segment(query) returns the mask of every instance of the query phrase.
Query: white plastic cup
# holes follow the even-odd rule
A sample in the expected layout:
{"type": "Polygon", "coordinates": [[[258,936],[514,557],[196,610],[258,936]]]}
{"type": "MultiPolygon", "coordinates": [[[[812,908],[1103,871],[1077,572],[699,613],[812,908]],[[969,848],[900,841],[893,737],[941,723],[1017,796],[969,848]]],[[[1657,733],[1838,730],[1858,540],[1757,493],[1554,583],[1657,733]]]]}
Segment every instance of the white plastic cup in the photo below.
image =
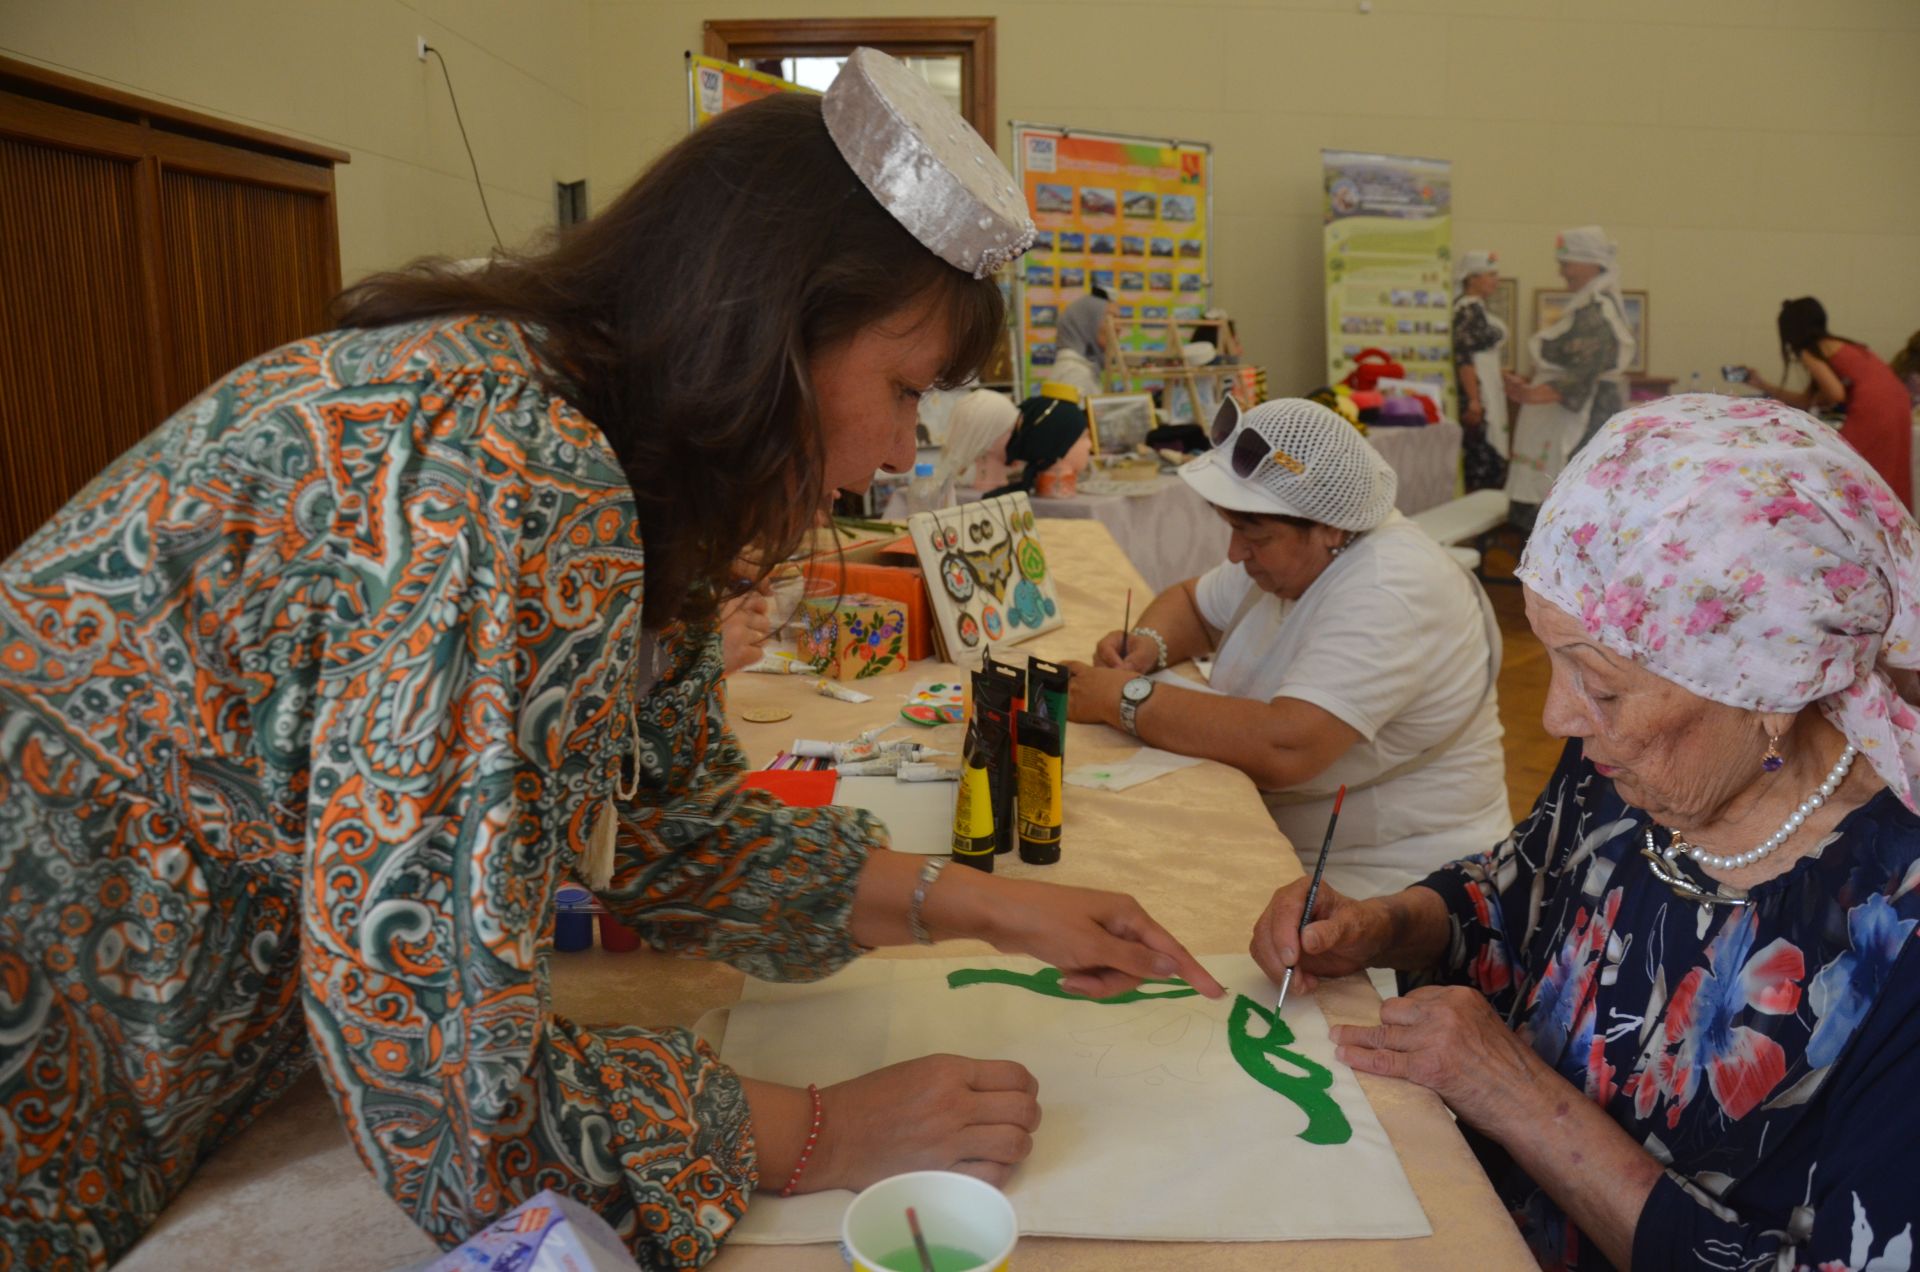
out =
{"type": "Polygon", "coordinates": [[[912,1206],[928,1245],[961,1249],[978,1256],[963,1272],[1007,1272],[1018,1234],[1017,1217],[1010,1201],[997,1188],[971,1176],[945,1171],[919,1171],[888,1177],[863,1190],[846,1209],[842,1227],[842,1253],[854,1272],[892,1272],[885,1258],[913,1245],[905,1213],[912,1206]]]}

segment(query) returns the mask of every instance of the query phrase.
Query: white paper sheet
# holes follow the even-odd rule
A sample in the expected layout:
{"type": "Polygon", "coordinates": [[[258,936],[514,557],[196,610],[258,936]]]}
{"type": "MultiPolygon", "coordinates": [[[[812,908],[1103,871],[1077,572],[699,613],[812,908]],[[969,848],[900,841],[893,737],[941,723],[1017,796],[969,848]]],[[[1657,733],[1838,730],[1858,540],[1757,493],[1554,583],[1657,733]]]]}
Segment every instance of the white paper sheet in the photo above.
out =
{"type": "Polygon", "coordinates": [[[891,848],[901,852],[932,856],[951,852],[957,782],[901,782],[891,775],[841,777],[837,785],[833,803],[838,806],[867,809],[888,827],[891,848]]]}
{"type": "MultiPolygon", "coordinates": [[[[1038,1078],[1044,1117],[1031,1155],[1006,1186],[1025,1233],[1131,1239],[1215,1241],[1417,1237],[1432,1232],[1392,1148],[1350,1070],[1334,1061],[1325,1021],[1312,995],[1291,995],[1284,1019],[1296,1039],[1289,1049],[1331,1072],[1329,1094],[1351,1132],[1343,1142],[1308,1143],[1309,1115],[1294,1101],[1251,1076],[1230,1051],[1229,1020],[1237,993],[1270,1010],[1275,989],[1247,956],[1219,956],[1202,961],[1230,989],[1226,999],[1164,998],[1117,1005],[1065,1000],[1006,983],[950,987],[948,974],[963,969],[1042,970],[1031,959],[868,959],[821,983],[777,986],[751,980],[726,1024],[721,1057],[745,1075],[794,1084],[837,1082],[898,1061],[938,1052],[1017,1060],[1038,1078]]],[[[836,1240],[849,1193],[837,1191],[786,1199],[756,1194],[732,1242],[786,1244],[836,1240]]],[[[1300,1073],[1283,1060],[1267,1059],[1277,1073],[1300,1073]]]]}
{"type": "Polygon", "coordinates": [[[1199,764],[1199,759],[1149,747],[1141,747],[1128,757],[1107,763],[1081,765],[1067,772],[1062,779],[1068,784],[1097,789],[1122,791],[1177,770],[1199,764]]]}
{"type": "Polygon", "coordinates": [[[1171,668],[1167,668],[1154,673],[1149,678],[1157,683],[1201,693],[1225,696],[1220,690],[1213,688],[1211,684],[1188,676],[1171,668]]]}

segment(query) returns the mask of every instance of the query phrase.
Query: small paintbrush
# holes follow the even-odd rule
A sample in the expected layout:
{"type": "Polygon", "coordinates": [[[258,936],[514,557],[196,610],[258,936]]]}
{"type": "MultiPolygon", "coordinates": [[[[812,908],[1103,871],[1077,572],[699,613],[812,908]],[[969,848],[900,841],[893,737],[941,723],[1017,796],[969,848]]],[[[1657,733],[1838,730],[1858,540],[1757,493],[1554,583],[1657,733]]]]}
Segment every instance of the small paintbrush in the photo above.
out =
{"type": "Polygon", "coordinates": [[[1300,957],[1304,957],[1303,933],[1311,918],[1332,842],[1338,817],[1346,789],[1344,783],[1337,792],[1296,935],[1296,964],[1285,969],[1274,1011],[1274,1018],[1278,1021],[1300,957]]]}
{"type": "Polygon", "coordinates": [[[1127,592],[1123,620],[1121,654],[1122,662],[1126,659],[1129,649],[1130,631],[1131,587],[1127,592]]]}
{"type": "Polygon", "coordinates": [[[913,1242],[922,1272],[936,1272],[936,1265],[917,1218],[915,1208],[907,1207],[906,1214],[913,1242]]]}

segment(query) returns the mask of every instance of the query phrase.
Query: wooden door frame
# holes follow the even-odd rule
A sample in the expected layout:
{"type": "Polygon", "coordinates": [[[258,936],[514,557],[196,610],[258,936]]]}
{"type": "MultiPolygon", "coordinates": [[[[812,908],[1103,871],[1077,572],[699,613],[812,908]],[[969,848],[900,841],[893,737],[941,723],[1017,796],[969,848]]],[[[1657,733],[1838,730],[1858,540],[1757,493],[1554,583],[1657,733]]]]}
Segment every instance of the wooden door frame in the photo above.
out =
{"type": "Polygon", "coordinates": [[[711,20],[703,23],[704,55],[733,63],[745,58],[801,56],[841,57],[864,45],[898,56],[960,55],[962,67],[962,114],[992,149],[997,148],[996,87],[996,19],[989,17],[968,18],[927,18],[711,20]]]}

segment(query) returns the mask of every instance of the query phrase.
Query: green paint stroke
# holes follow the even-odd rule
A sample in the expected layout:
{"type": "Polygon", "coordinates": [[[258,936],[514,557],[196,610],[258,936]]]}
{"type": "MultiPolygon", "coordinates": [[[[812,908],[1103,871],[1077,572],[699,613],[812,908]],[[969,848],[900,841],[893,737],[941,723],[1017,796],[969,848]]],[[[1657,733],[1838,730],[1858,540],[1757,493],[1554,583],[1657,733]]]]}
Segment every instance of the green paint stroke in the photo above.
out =
{"type": "Polygon", "coordinates": [[[1101,999],[1092,999],[1068,991],[1061,987],[1062,971],[1050,967],[1034,973],[1023,973],[1005,969],[958,969],[948,974],[949,987],[956,989],[977,984],[1006,984],[1051,997],[1075,1001],[1114,1005],[1151,1000],[1182,998],[1196,996],[1199,992],[1179,978],[1143,981],[1139,988],[1101,999]],[[1149,986],[1167,986],[1166,990],[1150,991],[1149,986]]]}
{"type": "Polygon", "coordinates": [[[1330,1092],[1333,1079],[1332,1071],[1286,1046],[1296,1041],[1290,1028],[1274,1014],[1244,995],[1238,996],[1229,1019],[1228,1036],[1231,1053],[1246,1073],[1257,1081],[1294,1102],[1309,1118],[1308,1126],[1297,1136],[1311,1144],[1332,1145],[1347,1143],[1352,1137],[1352,1127],[1330,1092]],[[1254,1037],[1250,1027],[1256,1017],[1265,1027],[1260,1037],[1254,1037]],[[1299,1072],[1289,1072],[1281,1067],[1282,1062],[1299,1072]]]}
{"type": "MultiPolygon", "coordinates": [[[[1331,1094],[1332,1071],[1289,1047],[1296,1039],[1286,1023],[1244,995],[1237,997],[1228,1021],[1229,1048],[1236,1062],[1255,1081],[1290,1100],[1308,1116],[1308,1124],[1298,1137],[1316,1145],[1339,1145],[1352,1139],[1352,1126],[1331,1094]],[[1252,1031],[1256,1020],[1262,1028],[1258,1037],[1252,1031]]],[[[975,968],[954,970],[947,978],[950,989],[982,984],[1005,984],[1054,998],[1111,1005],[1196,996],[1199,992],[1180,979],[1148,980],[1137,989],[1103,999],[1090,1000],[1061,988],[1062,971],[1052,967],[1034,973],[975,968]]]]}

